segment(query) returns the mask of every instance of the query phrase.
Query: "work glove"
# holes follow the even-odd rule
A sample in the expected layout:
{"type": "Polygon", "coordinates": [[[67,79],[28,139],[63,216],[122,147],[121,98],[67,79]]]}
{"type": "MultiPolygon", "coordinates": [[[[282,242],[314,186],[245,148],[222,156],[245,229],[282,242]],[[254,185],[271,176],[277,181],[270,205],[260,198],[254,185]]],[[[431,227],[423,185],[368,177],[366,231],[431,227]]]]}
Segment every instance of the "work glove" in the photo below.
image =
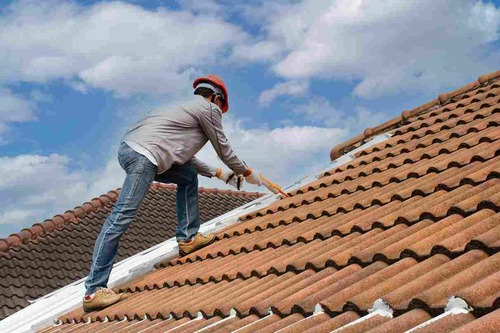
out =
{"type": "Polygon", "coordinates": [[[250,184],[255,184],[253,185],[261,186],[262,185],[262,181],[260,177],[260,172],[257,170],[256,170],[250,168],[250,174],[249,174],[245,176],[245,180],[250,184]]]}
{"type": "Polygon", "coordinates": [[[238,190],[242,189],[243,180],[243,176],[241,175],[236,175],[233,171],[227,170],[223,170],[222,168],[218,168],[216,171],[215,175],[217,178],[234,187],[238,190]]]}

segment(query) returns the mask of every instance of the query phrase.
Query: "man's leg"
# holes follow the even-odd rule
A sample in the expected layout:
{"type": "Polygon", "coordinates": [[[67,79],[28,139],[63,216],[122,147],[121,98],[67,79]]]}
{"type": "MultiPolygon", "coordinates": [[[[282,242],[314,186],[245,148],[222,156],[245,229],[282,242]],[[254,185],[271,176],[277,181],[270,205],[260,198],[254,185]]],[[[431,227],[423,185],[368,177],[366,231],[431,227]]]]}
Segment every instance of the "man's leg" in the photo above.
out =
{"type": "Polygon", "coordinates": [[[173,183],[177,184],[176,203],[178,224],[176,230],[176,235],[177,241],[190,241],[197,233],[200,226],[200,219],[198,201],[198,175],[196,169],[189,163],[182,165],[173,165],[170,169],[159,175],[156,175],[155,180],[164,183],[173,183]]]}
{"type": "Polygon", "coordinates": [[[121,166],[126,172],[126,177],[124,183],[117,200],[110,215],[107,217],[94,246],[92,264],[88,277],[85,283],[86,291],[85,295],[89,295],[93,293],[98,289],[102,287],[106,287],[116,255],[120,238],[134,218],[142,202],[156,173],[156,166],[151,163],[147,158],[131,149],[128,145],[122,144],[119,151],[118,158],[121,166]]]}
{"type": "Polygon", "coordinates": [[[215,236],[211,234],[205,236],[198,233],[200,225],[200,219],[198,205],[198,187],[197,170],[189,163],[182,165],[175,165],[170,169],[163,173],[154,177],[156,181],[167,183],[174,183],[178,185],[177,189],[176,200],[178,224],[176,231],[176,237],[179,244],[179,255],[183,256],[211,244],[215,240],[215,236]]]}

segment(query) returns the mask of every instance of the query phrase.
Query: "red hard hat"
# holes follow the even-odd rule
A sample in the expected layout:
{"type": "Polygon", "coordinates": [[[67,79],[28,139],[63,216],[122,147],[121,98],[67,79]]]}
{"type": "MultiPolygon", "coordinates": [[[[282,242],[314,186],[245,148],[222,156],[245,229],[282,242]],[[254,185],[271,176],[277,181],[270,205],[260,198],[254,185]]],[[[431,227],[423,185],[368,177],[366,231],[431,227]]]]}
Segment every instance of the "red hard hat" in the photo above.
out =
{"type": "Polygon", "coordinates": [[[212,74],[209,74],[209,75],[202,77],[196,79],[193,83],[193,88],[195,89],[198,84],[203,83],[208,83],[213,85],[219,88],[223,91],[224,95],[224,102],[225,102],[221,109],[222,109],[223,114],[224,113],[228,111],[228,94],[227,89],[224,83],[220,77],[216,75],[212,74]]]}

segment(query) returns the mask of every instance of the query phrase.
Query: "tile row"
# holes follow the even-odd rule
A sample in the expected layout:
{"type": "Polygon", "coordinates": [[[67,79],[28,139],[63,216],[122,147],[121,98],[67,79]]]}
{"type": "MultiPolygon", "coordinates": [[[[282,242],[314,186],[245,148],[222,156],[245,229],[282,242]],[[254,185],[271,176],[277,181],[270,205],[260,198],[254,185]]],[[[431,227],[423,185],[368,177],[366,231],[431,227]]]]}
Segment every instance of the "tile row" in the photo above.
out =
{"type": "Polygon", "coordinates": [[[479,211],[465,218],[457,214],[447,217],[438,222],[424,220],[410,226],[399,224],[386,230],[376,228],[366,233],[354,232],[345,237],[335,236],[325,239],[315,239],[306,243],[298,242],[292,245],[281,245],[277,247],[266,246],[263,250],[253,249],[229,253],[223,245],[219,246],[220,252],[214,249],[212,255],[196,255],[198,261],[177,260],[157,265],[159,270],[148,273],[141,278],[127,284],[119,289],[131,291],[167,287],[226,280],[256,276],[262,277],[274,273],[280,274],[289,271],[301,271],[308,268],[319,269],[330,266],[343,267],[351,263],[367,264],[379,260],[391,263],[406,257],[425,258],[433,254],[443,253],[451,257],[473,247],[479,242],[483,244],[482,249],[496,251],[492,244],[480,242],[481,239],[500,237],[500,214],[487,209],[479,211]],[[470,243],[475,239],[477,243],[470,243]]]}
{"type": "Polygon", "coordinates": [[[500,253],[490,256],[481,250],[472,250],[453,259],[441,254],[434,255],[420,262],[413,258],[404,258],[390,265],[381,261],[375,262],[365,267],[353,263],[341,269],[327,267],[318,271],[307,269],[299,273],[289,272],[282,274],[271,274],[261,278],[255,276],[233,280],[155,289],[129,293],[126,298],[112,307],[99,311],[86,314],[79,308],[59,318],[64,322],[82,322],[89,318],[93,321],[114,320],[121,320],[125,317],[138,319],[148,316],[153,319],[160,318],[167,318],[171,315],[176,318],[187,317],[193,318],[200,312],[209,317],[217,315],[228,316],[233,308],[240,315],[256,314],[265,315],[269,309],[278,314],[288,314],[293,313],[312,314],[318,303],[331,315],[351,310],[362,312],[371,308],[376,300],[380,298],[391,306],[397,312],[404,312],[413,308],[424,308],[432,313],[442,311],[451,295],[461,297],[477,310],[491,308],[500,295],[500,253]]]}
{"type": "Polygon", "coordinates": [[[377,313],[361,316],[352,310],[334,317],[320,311],[306,317],[297,313],[282,317],[272,313],[261,318],[255,315],[240,317],[233,315],[225,318],[217,316],[210,318],[200,316],[194,319],[184,318],[177,320],[173,318],[151,320],[147,318],[140,320],[129,320],[106,322],[67,324],[51,327],[43,330],[38,333],[70,332],[75,333],[97,332],[102,333],[151,333],[155,332],[188,333],[201,332],[205,333],[216,332],[227,333],[231,332],[244,333],[273,333],[277,331],[284,333],[300,332],[305,333],[339,332],[360,333],[381,333],[385,332],[402,333],[411,330],[415,333],[462,333],[471,332],[496,333],[500,328],[500,310],[493,311],[477,319],[474,315],[469,312],[433,318],[430,314],[421,309],[415,309],[398,316],[383,316],[377,313]]]}
{"type": "Polygon", "coordinates": [[[375,223],[387,224],[392,223],[399,218],[408,221],[416,221],[422,214],[434,217],[446,215],[450,209],[465,211],[472,209],[484,201],[497,205],[499,186],[497,163],[486,163],[477,164],[478,169],[456,169],[452,168],[440,173],[430,173],[421,178],[410,178],[400,183],[391,183],[387,186],[381,188],[377,187],[351,195],[344,195],[306,205],[277,212],[271,215],[266,215],[223,228],[217,235],[218,239],[227,238],[242,234],[303,221],[310,219],[315,220],[322,217],[336,217],[351,214],[349,218],[361,214],[366,216],[361,221],[353,220],[350,224],[346,224],[340,232],[344,234],[356,226],[364,230],[369,229],[375,223]],[[426,203],[428,206],[419,206],[426,203]]]}
{"type": "MultiPolygon", "coordinates": [[[[456,122],[452,122],[447,124],[447,120],[442,122],[438,121],[431,124],[426,124],[429,126],[424,126],[419,129],[397,135],[383,142],[367,148],[355,154],[356,157],[368,155],[389,148],[394,147],[395,145],[410,141],[410,140],[424,137],[424,136],[436,133],[444,127],[446,129],[450,129],[457,125],[458,120],[471,111],[476,111],[481,107],[478,103],[471,108],[467,108],[462,115],[456,118],[450,118],[456,120],[456,122]]],[[[424,115],[417,119],[422,120],[430,118],[434,118],[442,113],[454,111],[456,109],[447,105],[424,115]]],[[[500,88],[497,88],[483,97],[487,97],[485,101],[488,105],[492,105],[497,104],[500,97],[500,88]]],[[[460,103],[464,107],[470,104],[465,101],[460,103]]],[[[467,101],[471,102],[472,98],[467,101]]],[[[459,103],[455,103],[456,107],[459,103]]]]}
{"type": "MultiPolygon", "coordinates": [[[[495,112],[495,109],[490,108],[486,108],[473,113],[466,113],[460,117],[452,118],[444,122],[438,122],[431,126],[422,128],[414,132],[410,132],[401,137],[393,137],[386,142],[382,142],[386,146],[395,142],[393,146],[381,150],[367,155],[361,155],[355,160],[347,165],[346,168],[350,168],[371,163],[372,162],[400,155],[403,152],[410,151],[417,148],[430,146],[433,142],[442,142],[448,140],[453,137],[459,137],[467,134],[471,132],[477,132],[487,127],[498,126],[500,116],[500,112],[495,112]]],[[[336,170],[342,170],[341,168],[336,170]]]]}
{"type": "MultiPolygon", "coordinates": [[[[413,164],[424,159],[432,166],[430,159],[439,158],[443,155],[459,156],[462,154],[473,154],[486,159],[496,156],[499,149],[497,141],[493,141],[489,138],[479,138],[471,147],[468,143],[460,144],[462,143],[452,142],[455,147],[440,145],[437,150],[433,150],[429,152],[420,149],[415,152],[408,153],[393,159],[381,161],[368,165],[349,170],[320,179],[304,187],[304,192],[322,187],[326,187],[332,184],[339,184],[343,182],[353,180],[359,177],[366,177],[375,173],[382,173],[386,171],[392,172],[392,170],[408,164],[413,164]],[[484,149],[488,150],[490,154],[483,152],[484,149]]],[[[426,164],[422,163],[423,167],[426,164]]]]}
{"type": "MultiPolygon", "coordinates": [[[[354,160],[324,173],[322,177],[354,168],[360,165],[365,165],[374,160],[390,157],[398,156],[398,149],[403,150],[405,146],[409,148],[422,142],[421,138],[417,136],[413,139],[413,131],[411,136],[410,140],[406,141],[394,136],[388,140],[395,140],[397,144],[392,147],[387,148],[375,153],[358,157],[354,160]]],[[[469,112],[459,116],[453,113],[449,115],[449,119],[443,122],[438,119],[436,121],[434,130],[437,131],[428,133],[429,139],[440,135],[439,128],[442,128],[446,130],[451,130],[450,133],[453,133],[454,127],[476,121],[476,120],[490,118],[493,124],[497,124],[497,116],[500,110],[498,107],[488,107],[474,111],[469,111],[469,112]]],[[[423,127],[424,132],[430,128],[428,127],[423,127]]],[[[385,143],[383,141],[379,146],[385,143]]],[[[460,130],[460,128],[456,128],[456,130],[460,130]]]]}
{"type": "Polygon", "coordinates": [[[442,112],[439,112],[439,109],[433,111],[416,119],[408,124],[400,127],[394,131],[394,135],[397,136],[404,134],[410,131],[414,131],[423,127],[426,127],[438,121],[445,121],[451,116],[459,116],[465,113],[476,111],[483,108],[494,107],[498,104],[498,96],[500,93],[499,85],[497,84],[488,92],[483,93],[473,98],[460,101],[455,104],[449,104],[442,108],[442,112]]]}
{"type": "Polygon", "coordinates": [[[290,198],[286,198],[274,203],[267,207],[242,217],[241,220],[246,220],[292,206],[298,206],[320,197],[318,193],[325,193],[335,195],[339,193],[350,193],[373,186],[382,186],[390,182],[397,182],[409,177],[419,176],[433,170],[438,172],[449,167],[450,163],[462,165],[468,163],[473,159],[483,160],[495,157],[500,149],[499,132],[495,126],[480,134],[491,134],[496,141],[488,137],[483,138],[474,133],[470,133],[467,137],[474,138],[471,146],[458,138],[444,143],[437,144],[431,149],[420,148],[390,160],[385,160],[342,172],[331,176],[322,178],[305,186],[290,198]],[[330,185],[337,186],[329,190],[330,185]]]}
{"type": "Polygon", "coordinates": [[[500,148],[500,141],[488,145],[485,143],[470,149],[466,149],[458,151],[453,154],[445,154],[437,156],[429,160],[425,159],[411,164],[404,164],[394,169],[388,169],[378,173],[373,173],[365,177],[360,177],[340,183],[334,183],[327,187],[323,187],[289,198],[284,199],[274,203],[269,206],[254,213],[248,215],[241,220],[245,221],[257,217],[273,214],[278,211],[284,211],[291,208],[295,208],[316,202],[334,198],[344,195],[345,196],[354,194],[361,195],[359,192],[365,192],[371,189],[378,188],[383,188],[392,183],[404,184],[410,178],[419,178],[430,173],[440,173],[451,168],[455,169],[465,170],[478,167],[483,167],[479,163],[484,160],[486,164],[498,163],[498,157],[493,157],[500,148]]]}

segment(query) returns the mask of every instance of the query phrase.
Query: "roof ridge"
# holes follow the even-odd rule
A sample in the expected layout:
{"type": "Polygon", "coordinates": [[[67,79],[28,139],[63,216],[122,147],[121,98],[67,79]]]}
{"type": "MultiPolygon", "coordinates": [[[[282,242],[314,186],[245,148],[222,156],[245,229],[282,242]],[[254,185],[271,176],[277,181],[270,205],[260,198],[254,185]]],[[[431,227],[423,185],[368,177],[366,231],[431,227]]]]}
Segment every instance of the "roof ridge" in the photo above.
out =
{"type": "Polygon", "coordinates": [[[461,87],[448,93],[441,93],[433,100],[411,110],[404,110],[400,115],[377,126],[372,128],[367,128],[360,134],[332,148],[330,152],[330,157],[332,161],[338,158],[342,155],[352,150],[354,145],[358,143],[364,143],[366,139],[404,124],[411,118],[426,112],[453,102],[453,98],[466,93],[482,86],[485,86],[500,79],[500,70],[491,73],[479,76],[477,80],[461,87]]]}
{"type": "MultiPolygon", "coordinates": [[[[108,192],[83,203],[83,204],[67,211],[63,214],[57,214],[53,217],[45,220],[41,223],[35,223],[30,227],[24,228],[19,232],[10,234],[7,238],[0,238],[0,252],[6,252],[13,248],[19,247],[22,243],[27,244],[31,239],[36,239],[41,236],[45,236],[54,230],[62,226],[71,222],[76,222],[81,218],[103,206],[116,202],[121,188],[117,188],[108,192]]],[[[210,188],[199,187],[199,193],[226,194],[235,196],[254,197],[259,197],[264,194],[257,192],[252,192],[225,190],[210,188]]],[[[177,185],[152,182],[151,187],[157,189],[163,188],[168,189],[175,189],[177,185]]]]}

